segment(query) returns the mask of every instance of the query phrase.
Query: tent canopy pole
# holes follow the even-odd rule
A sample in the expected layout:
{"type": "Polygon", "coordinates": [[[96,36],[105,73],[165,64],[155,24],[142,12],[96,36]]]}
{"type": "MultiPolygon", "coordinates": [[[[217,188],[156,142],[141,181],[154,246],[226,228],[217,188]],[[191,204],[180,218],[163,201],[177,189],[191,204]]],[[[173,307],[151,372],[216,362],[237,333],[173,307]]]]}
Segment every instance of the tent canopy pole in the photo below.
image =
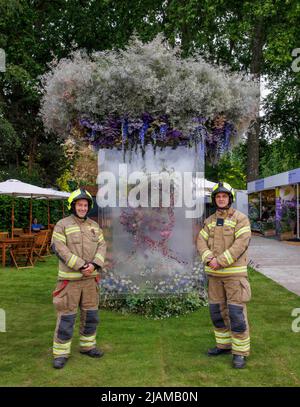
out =
{"type": "Polygon", "coordinates": [[[30,209],[29,224],[29,234],[31,234],[32,217],[32,196],[31,194],[30,201],[30,209]]]}
{"type": "Polygon", "coordinates": [[[11,233],[13,239],[14,236],[14,209],[15,199],[13,194],[12,206],[11,215],[11,233]]]}
{"type": "Polygon", "coordinates": [[[50,200],[49,199],[47,200],[48,204],[48,230],[50,226],[50,200]]]}

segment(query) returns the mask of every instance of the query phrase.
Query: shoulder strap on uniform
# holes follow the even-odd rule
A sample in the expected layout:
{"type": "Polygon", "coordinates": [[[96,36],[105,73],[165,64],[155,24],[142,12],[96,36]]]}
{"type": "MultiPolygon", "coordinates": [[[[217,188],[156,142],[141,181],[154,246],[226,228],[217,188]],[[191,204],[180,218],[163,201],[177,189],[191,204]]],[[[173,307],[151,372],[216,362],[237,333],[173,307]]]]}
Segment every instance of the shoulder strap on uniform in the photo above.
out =
{"type": "Polygon", "coordinates": [[[228,212],[228,214],[227,218],[232,218],[235,213],[236,213],[236,209],[234,208],[230,208],[228,212]]]}

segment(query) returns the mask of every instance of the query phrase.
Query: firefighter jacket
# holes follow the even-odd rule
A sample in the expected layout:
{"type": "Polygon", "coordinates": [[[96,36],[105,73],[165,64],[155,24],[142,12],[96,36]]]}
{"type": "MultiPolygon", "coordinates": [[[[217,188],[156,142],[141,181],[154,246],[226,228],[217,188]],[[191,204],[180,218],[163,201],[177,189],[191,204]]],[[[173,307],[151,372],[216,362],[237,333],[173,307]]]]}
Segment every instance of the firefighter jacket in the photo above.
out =
{"type": "Polygon", "coordinates": [[[234,208],[230,208],[226,210],[218,210],[205,220],[204,226],[200,231],[197,240],[197,248],[205,266],[205,270],[209,275],[222,276],[230,275],[241,276],[247,275],[248,253],[248,247],[251,235],[250,223],[248,217],[234,208]],[[214,256],[222,268],[214,271],[208,264],[214,256]]]}
{"type": "Polygon", "coordinates": [[[106,245],[102,231],[98,224],[89,218],[84,219],[80,219],[72,215],[61,220],[55,225],[52,237],[51,246],[53,250],[59,258],[59,269],[58,276],[59,280],[78,280],[97,276],[98,272],[97,267],[89,277],[84,277],[80,270],[86,263],[93,263],[101,269],[104,265],[106,250],[106,245]]]}

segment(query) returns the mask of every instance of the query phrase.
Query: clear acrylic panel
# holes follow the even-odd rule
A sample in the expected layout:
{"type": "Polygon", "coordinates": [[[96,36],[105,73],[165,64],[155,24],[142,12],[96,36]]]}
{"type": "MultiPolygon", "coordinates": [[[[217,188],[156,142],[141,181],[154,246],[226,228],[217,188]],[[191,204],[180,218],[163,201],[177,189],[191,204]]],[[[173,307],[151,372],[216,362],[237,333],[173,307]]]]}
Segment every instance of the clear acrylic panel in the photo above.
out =
{"type": "MultiPolygon", "coordinates": [[[[139,148],[133,152],[114,149],[103,149],[98,152],[99,174],[106,172],[114,175],[116,180],[117,196],[116,207],[106,207],[101,209],[102,225],[108,248],[106,269],[107,273],[102,281],[101,287],[105,292],[120,295],[131,293],[145,293],[153,295],[176,294],[186,293],[203,288],[204,278],[203,268],[198,256],[195,244],[196,240],[204,214],[204,151],[202,143],[192,147],[180,146],[175,149],[167,147],[154,150],[153,145],[146,145],[144,149],[139,148]],[[126,164],[128,184],[126,199],[130,196],[129,192],[135,185],[130,183],[130,176],[137,171],[142,172],[145,176],[145,180],[149,180],[150,174],[173,174],[174,180],[173,188],[167,189],[169,203],[168,207],[161,207],[162,201],[162,184],[151,190],[151,184],[145,183],[148,194],[147,202],[149,207],[137,207],[127,206],[128,198],[123,207],[119,202],[121,184],[120,179],[124,181],[124,172],[120,175],[120,164],[126,164]],[[152,194],[157,193],[159,188],[160,193],[158,201],[151,206],[152,194]],[[198,212],[190,205],[196,203],[198,212]],[[192,198],[194,202],[187,202],[192,198]],[[194,189],[198,184],[198,190],[194,189]]],[[[141,192],[144,188],[142,180],[139,186],[141,192]]]]}

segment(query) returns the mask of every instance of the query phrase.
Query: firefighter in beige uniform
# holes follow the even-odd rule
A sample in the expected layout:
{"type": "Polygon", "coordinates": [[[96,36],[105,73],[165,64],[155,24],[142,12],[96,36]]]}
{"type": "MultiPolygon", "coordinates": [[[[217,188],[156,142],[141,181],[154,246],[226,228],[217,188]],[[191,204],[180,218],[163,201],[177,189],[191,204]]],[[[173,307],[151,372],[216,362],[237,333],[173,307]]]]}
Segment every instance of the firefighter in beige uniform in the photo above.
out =
{"type": "Polygon", "coordinates": [[[51,245],[59,260],[58,283],[53,294],[53,300],[57,313],[57,322],[54,337],[53,349],[54,363],[54,368],[63,368],[71,352],[71,343],[78,305],[80,308],[80,352],[91,357],[101,357],[104,353],[96,347],[96,329],[99,321],[98,312],[99,297],[98,288],[99,272],[104,265],[106,246],[102,232],[97,223],[86,217],[87,213],[93,206],[93,198],[86,190],[78,189],[71,194],[68,200],[72,215],[61,220],[56,224],[53,233],[51,245]]]}
{"type": "Polygon", "coordinates": [[[204,227],[200,232],[197,241],[197,247],[208,274],[208,293],[210,314],[214,327],[216,342],[216,347],[208,350],[208,356],[215,356],[231,352],[233,356],[233,368],[243,368],[246,363],[245,357],[250,354],[250,340],[246,304],[251,299],[251,292],[247,274],[247,251],[251,235],[250,223],[247,216],[230,207],[235,198],[235,193],[229,184],[220,182],[213,187],[212,194],[212,201],[217,208],[216,212],[205,220],[204,227]]]}

